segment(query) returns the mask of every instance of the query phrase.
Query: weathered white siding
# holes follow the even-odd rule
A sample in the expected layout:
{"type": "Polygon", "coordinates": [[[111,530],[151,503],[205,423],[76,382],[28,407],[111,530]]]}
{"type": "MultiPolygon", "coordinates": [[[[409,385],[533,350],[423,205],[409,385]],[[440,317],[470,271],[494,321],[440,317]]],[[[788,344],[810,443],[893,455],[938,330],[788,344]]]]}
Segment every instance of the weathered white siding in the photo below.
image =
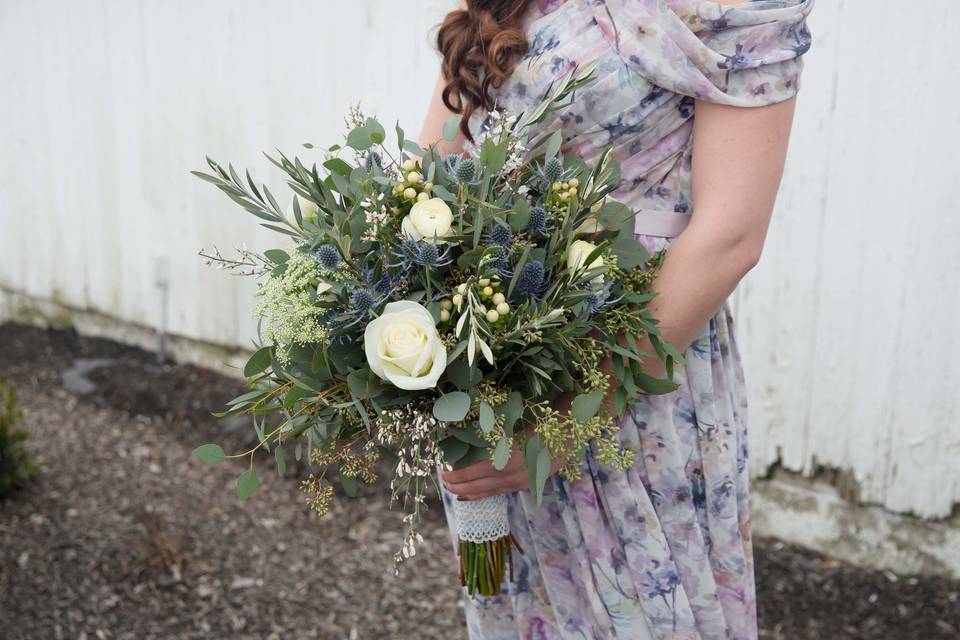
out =
{"type": "MultiPolygon", "coordinates": [[[[195,254],[198,248],[245,242],[255,248],[267,247],[269,235],[215,190],[188,174],[203,165],[204,154],[252,168],[257,177],[279,188],[279,176],[257,152],[275,147],[294,154],[302,142],[327,142],[340,133],[342,117],[354,99],[389,123],[399,119],[415,134],[437,74],[437,59],[429,44],[429,31],[454,0],[276,1],[230,0],[0,0],[0,288],[102,314],[144,327],[156,327],[160,311],[155,280],[164,261],[171,280],[169,330],[174,334],[224,345],[249,344],[252,283],[205,267],[195,254]]],[[[945,517],[960,498],[960,420],[958,414],[960,355],[960,205],[960,119],[955,108],[960,60],[950,54],[960,22],[960,7],[952,0],[926,0],[913,6],[867,0],[821,0],[811,20],[816,42],[809,57],[785,183],[764,260],[735,296],[752,402],[753,469],[759,474],[779,459],[785,468],[812,473],[818,464],[850,472],[859,484],[861,500],[929,517],[945,517]]]]}

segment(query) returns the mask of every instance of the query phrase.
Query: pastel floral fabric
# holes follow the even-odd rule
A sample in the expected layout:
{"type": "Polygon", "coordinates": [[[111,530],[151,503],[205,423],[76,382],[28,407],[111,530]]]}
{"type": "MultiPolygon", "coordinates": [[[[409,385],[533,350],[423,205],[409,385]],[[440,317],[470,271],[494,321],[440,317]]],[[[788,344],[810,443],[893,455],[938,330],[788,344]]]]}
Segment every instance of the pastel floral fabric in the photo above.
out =
{"type": "MultiPolygon", "coordinates": [[[[587,452],[582,480],[549,479],[539,508],[527,491],[509,495],[512,530],[526,553],[514,555],[517,573],[503,595],[464,601],[471,640],[594,640],[611,638],[635,640],[749,640],[757,638],[754,574],[750,527],[746,403],[743,375],[729,308],[724,304],[685,353],[686,366],[677,373],[681,387],[670,395],[645,397],[623,421],[620,441],[636,452],[636,465],[624,473],[600,466],[587,452]]],[[[815,0],[757,0],[732,6],[701,0],[541,0],[525,21],[531,49],[498,93],[498,103],[516,113],[537,101],[552,80],[577,65],[599,60],[595,81],[575,95],[573,103],[542,127],[564,126],[564,148],[591,160],[611,144],[624,176],[613,197],[636,209],[693,214],[690,171],[695,98],[741,107],[762,106],[789,99],[798,92],[803,56],[812,41],[805,22],[815,0]]],[[[669,238],[646,235],[642,212],[637,217],[637,237],[652,251],[669,245],[669,238]]],[[[447,517],[455,529],[451,495],[443,493],[447,517]]],[[[470,126],[476,131],[485,126],[485,114],[476,114],[470,126]]]]}

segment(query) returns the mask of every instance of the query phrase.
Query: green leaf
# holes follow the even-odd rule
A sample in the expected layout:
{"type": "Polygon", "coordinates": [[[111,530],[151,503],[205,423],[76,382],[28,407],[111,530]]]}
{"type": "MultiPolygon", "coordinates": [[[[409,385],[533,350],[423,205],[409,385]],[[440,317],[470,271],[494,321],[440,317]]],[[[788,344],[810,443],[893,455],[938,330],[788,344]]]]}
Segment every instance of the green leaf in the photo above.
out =
{"type": "Polygon", "coordinates": [[[265,257],[276,265],[281,265],[286,263],[289,259],[289,254],[285,251],[278,249],[269,249],[264,252],[264,257],[265,257]]]}
{"type": "Polygon", "coordinates": [[[509,396],[507,402],[497,407],[495,411],[498,415],[502,415],[504,419],[503,427],[506,435],[513,435],[513,428],[518,419],[522,416],[524,408],[522,396],[519,392],[512,392],[509,396]]]}
{"type": "Polygon", "coordinates": [[[446,422],[459,422],[464,420],[470,408],[471,400],[468,394],[461,391],[447,393],[436,400],[433,406],[433,416],[439,420],[446,422]]]}
{"type": "Polygon", "coordinates": [[[562,130],[557,130],[551,135],[547,141],[544,154],[545,159],[551,159],[559,152],[562,141],[562,130]]]}
{"type": "Polygon", "coordinates": [[[356,497],[357,493],[357,480],[353,477],[348,477],[341,474],[339,478],[340,483],[348,497],[356,497]]]}
{"type": "Polygon", "coordinates": [[[442,134],[444,140],[449,141],[453,141],[457,136],[459,126],[463,116],[459,114],[455,114],[448,117],[443,125],[442,134]]]}
{"type": "Polygon", "coordinates": [[[369,399],[377,396],[383,390],[374,374],[368,369],[362,369],[350,373],[347,378],[348,385],[351,393],[356,399],[369,399]]]}
{"type": "Polygon", "coordinates": [[[250,468],[243,473],[237,480],[237,495],[242,500],[246,500],[255,493],[259,485],[259,480],[254,469],[250,468]]]}
{"type": "Polygon", "coordinates": [[[368,118],[366,122],[365,127],[369,132],[370,139],[373,143],[380,144],[385,140],[386,136],[384,128],[378,121],[373,118],[368,118]]]}
{"type": "Polygon", "coordinates": [[[530,216],[528,203],[522,199],[518,199],[513,206],[513,211],[509,218],[510,225],[514,230],[519,231],[523,229],[528,225],[530,216]]]}
{"type": "Polygon", "coordinates": [[[449,437],[440,441],[439,446],[444,455],[444,460],[451,465],[463,458],[470,448],[470,444],[456,437],[449,437]]]}
{"type": "Polygon", "coordinates": [[[271,347],[267,346],[259,349],[252,355],[245,365],[244,370],[244,375],[249,378],[263,372],[270,367],[272,360],[271,347]]]}
{"type": "Polygon", "coordinates": [[[493,465],[497,470],[501,470],[505,467],[509,460],[511,452],[510,438],[503,436],[497,443],[494,453],[493,465]]]}
{"type": "Polygon", "coordinates": [[[353,168],[343,160],[339,158],[332,158],[323,163],[323,166],[331,172],[345,176],[349,176],[353,168]]]}
{"type": "Polygon", "coordinates": [[[489,433],[495,425],[496,417],[493,408],[486,402],[484,401],[479,404],[479,420],[480,426],[484,433],[489,433]]]}
{"type": "Polygon", "coordinates": [[[573,401],[571,407],[571,413],[578,422],[586,422],[595,416],[600,409],[604,398],[604,392],[599,389],[588,394],[579,394],[573,401]]]}
{"type": "Polygon", "coordinates": [[[656,378],[642,372],[634,372],[634,379],[638,388],[649,394],[658,395],[669,393],[677,389],[678,385],[673,381],[664,379],[656,378]]]}
{"type": "Polygon", "coordinates": [[[489,443],[479,436],[476,428],[472,426],[464,428],[447,427],[447,434],[451,435],[473,446],[486,450],[489,448],[489,443]]]}
{"type": "Polygon", "coordinates": [[[550,463],[550,455],[540,435],[535,435],[527,441],[525,448],[525,465],[527,469],[530,488],[538,506],[542,500],[543,490],[549,473],[550,463]]]}
{"type": "Polygon", "coordinates": [[[646,262],[649,257],[648,253],[641,243],[635,239],[630,237],[621,236],[613,243],[612,248],[618,259],[618,267],[625,269],[631,269],[639,266],[646,262]]]}
{"type": "Polygon", "coordinates": [[[286,459],[284,450],[281,446],[277,446],[274,451],[277,471],[278,475],[283,476],[286,470],[286,459]]]}
{"type": "Polygon", "coordinates": [[[194,454],[202,461],[207,464],[213,465],[222,462],[226,458],[225,453],[219,445],[215,444],[205,444],[198,447],[194,450],[194,454]]]}
{"type": "Polygon", "coordinates": [[[485,447],[478,447],[474,446],[469,448],[466,454],[453,465],[456,470],[473,464],[479,462],[489,460],[489,450],[485,447]]]}

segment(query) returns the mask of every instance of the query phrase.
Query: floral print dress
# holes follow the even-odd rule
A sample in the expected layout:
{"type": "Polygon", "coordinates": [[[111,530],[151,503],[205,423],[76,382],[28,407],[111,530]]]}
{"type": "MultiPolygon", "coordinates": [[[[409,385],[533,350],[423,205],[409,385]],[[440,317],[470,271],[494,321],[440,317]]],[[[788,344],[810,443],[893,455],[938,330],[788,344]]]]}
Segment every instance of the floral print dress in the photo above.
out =
{"type": "MultiPolygon", "coordinates": [[[[598,465],[589,451],[583,462],[583,478],[574,482],[556,476],[549,478],[540,507],[526,491],[509,495],[512,529],[525,553],[514,552],[515,579],[500,596],[464,600],[471,640],[757,639],[755,590],[748,499],[746,398],[742,371],[728,306],[723,305],[685,353],[686,365],[677,373],[680,389],[668,395],[644,397],[622,421],[621,442],[636,453],[636,464],[624,473],[598,465]]],[[[563,126],[565,149],[591,160],[611,144],[624,178],[612,196],[637,210],[636,235],[651,251],[664,248],[695,212],[691,197],[691,152],[695,98],[741,107],[769,105],[795,96],[810,37],[805,21],[814,0],[757,0],[731,6],[704,0],[540,0],[525,19],[530,49],[497,94],[499,104],[516,114],[537,101],[551,81],[575,66],[599,60],[594,82],[576,93],[572,104],[543,127],[563,126]]],[[[455,531],[452,495],[443,494],[447,516],[455,531]]],[[[475,114],[473,131],[483,128],[485,114],[475,114]]]]}

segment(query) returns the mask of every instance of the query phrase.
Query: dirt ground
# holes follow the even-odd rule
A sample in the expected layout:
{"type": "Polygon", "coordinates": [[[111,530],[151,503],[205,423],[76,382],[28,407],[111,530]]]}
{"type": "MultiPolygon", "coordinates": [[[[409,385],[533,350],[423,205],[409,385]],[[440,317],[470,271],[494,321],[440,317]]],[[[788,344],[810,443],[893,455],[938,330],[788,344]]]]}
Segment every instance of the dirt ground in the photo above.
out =
{"type": "MultiPolygon", "coordinates": [[[[457,639],[466,637],[449,541],[437,504],[424,531],[425,545],[399,578],[393,576],[391,555],[399,543],[400,513],[389,509],[374,487],[356,500],[339,500],[333,514],[320,520],[306,510],[293,480],[280,480],[265,466],[260,473],[264,485],[254,499],[241,504],[232,487],[241,465],[203,466],[189,454],[196,445],[213,441],[235,451],[251,441],[247,423],[216,420],[209,413],[243,390],[239,382],[194,366],[155,363],[152,354],[104,340],[77,337],[74,333],[0,324],[0,374],[17,386],[31,447],[47,464],[43,474],[12,500],[0,504],[0,636],[8,639],[183,638],[457,639]]],[[[960,584],[946,580],[864,571],[773,540],[759,539],[756,545],[761,638],[923,640],[960,637],[960,584]]]]}

